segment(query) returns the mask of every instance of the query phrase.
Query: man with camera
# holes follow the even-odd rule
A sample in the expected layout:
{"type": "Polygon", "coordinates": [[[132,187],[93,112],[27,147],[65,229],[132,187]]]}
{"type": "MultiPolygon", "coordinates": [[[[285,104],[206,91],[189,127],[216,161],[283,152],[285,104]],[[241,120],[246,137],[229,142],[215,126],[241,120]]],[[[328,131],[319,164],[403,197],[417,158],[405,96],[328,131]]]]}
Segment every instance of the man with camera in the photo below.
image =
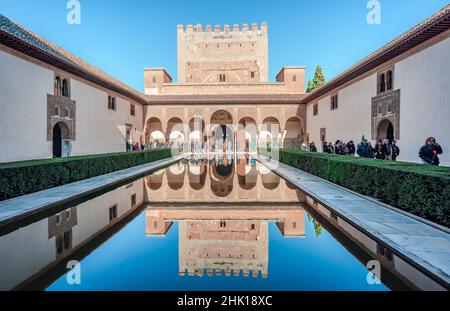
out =
{"type": "Polygon", "coordinates": [[[442,154],[443,152],[441,146],[437,143],[435,138],[434,137],[430,137],[426,140],[425,145],[424,145],[420,148],[419,152],[419,156],[423,161],[426,164],[434,165],[438,166],[440,162],[439,161],[438,155],[442,154]]]}

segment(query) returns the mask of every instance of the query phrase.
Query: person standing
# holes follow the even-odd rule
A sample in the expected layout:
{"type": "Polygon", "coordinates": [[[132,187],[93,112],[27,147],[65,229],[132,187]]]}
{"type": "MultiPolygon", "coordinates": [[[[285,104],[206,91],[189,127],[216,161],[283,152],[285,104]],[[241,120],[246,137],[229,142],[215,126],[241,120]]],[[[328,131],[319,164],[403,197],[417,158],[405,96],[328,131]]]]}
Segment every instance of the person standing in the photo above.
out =
{"type": "Polygon", "coordinates": [[[359,156],[363,158],[373,158],[373,154],[371,145],[368,143],[367,139],[364,139],[364,137],[359,145],[358,143],[357,150],[358,151],[356,151],[359,156]]]}
{"type": "Polygon", "coordinates": [[[392,160],[392,146],[389,141],[388,139],[384,139],[383,142],[383,147],[384,155],[386,160],[392,160]]]}
{"type": "Polygon", "coordinates": [[[396,145],[396,141],[394,139],[392,142],[392,161],[396,161],[397,158],[400,154],[400,148],[396,145]]]}
{"type": "Polygon", "coordinates": [[[309,148],[310,152],[317,152],[317,149],[314,142],[311,142],[309,148]]]}
{"type": "Polygon", "coordinates": [[[334,149],[334,153],[337,155],[342,155],[342,144],[340,140],[338,140],[335,142],[334,149]]]}
{"type": "Polygon", "coordinates": [[[325,140],[323,143],[323,153],[329,153],[328,146],[327,142],[325,140]]]}
{"type": "Polygon", "coordinates": [[[384,160],[386,157],[384,150],[384,146],[382,141],[383,140],[379,139],[376,144],[375,147],[375,158],[380,160],[384,160]]]}
{"type": "Polygon", "coordinates": [[[350,156],[354,156],[356,151],[355,146],[353,141],[352,140],[347,143],[347,144],[348,155],[350,156]]]}
{"type": "Polygon", "coordinates": [[[440,163],[440,161],[438,155],[443,154],[443,151],[441,146],[439,145],[434,137],[430,137],[426,140],[425,145],[424,145],[420,148],[419,153],[419,157],[423,160],[424,164],[436,165],[437,167],[440,163]]]}
{"type": "Polygon", "coordinates": [[[334,154],[334,148],[332,143],[330,143],[332,142],[328,143],[328,153],[333,154],[334,154]]]}

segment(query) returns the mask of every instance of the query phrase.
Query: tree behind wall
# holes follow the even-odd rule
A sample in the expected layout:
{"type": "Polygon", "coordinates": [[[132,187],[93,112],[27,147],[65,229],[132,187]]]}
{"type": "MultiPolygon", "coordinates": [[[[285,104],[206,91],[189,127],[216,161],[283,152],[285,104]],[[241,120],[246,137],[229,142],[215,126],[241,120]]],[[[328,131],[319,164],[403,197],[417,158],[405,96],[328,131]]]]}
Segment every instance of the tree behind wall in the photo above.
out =
{"type": "Polygon", "coordinates": [[[308,86],[306,92],[309,93],[313,92],[314,91],[321,87],[326,83],[326,79],[320,66],[321,65],[317,65],[314,76],[313,80],[309,79],[308,82],[308,86]]]}

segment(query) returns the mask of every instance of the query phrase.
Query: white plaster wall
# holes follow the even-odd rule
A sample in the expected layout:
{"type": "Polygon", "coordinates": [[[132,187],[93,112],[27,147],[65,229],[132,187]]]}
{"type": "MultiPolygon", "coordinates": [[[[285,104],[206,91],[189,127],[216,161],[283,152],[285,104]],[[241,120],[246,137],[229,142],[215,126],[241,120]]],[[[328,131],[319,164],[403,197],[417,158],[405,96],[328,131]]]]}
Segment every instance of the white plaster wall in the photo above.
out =
{"type": "Polygon", "coordinates": [[[450,53],[450,37],[432,46],[397,63],[394,70],[394,88],[401,90],[400,108],[401,112],[400,121],[400,144],[401,152],[399,160],[415,162],[420,162],[418,155],[418,150],[424,143],[426,138],[434,135],[443,148],[444,153],[440,158],[442,165],[450,166],[450,53]]]}
{"type": "MultiPolygon", "coordinates": [[[[0,131],[2,147],[0,151],[0,162],[17,161],[52,157],[52,142],[47,140],[47,94],[53,94],[54,71],[48,69],[0,50],[0,112],[0,131]]],[[[135,116],[130,116],[130,101],[116,95],[117,111],[108,110],[108,93],[88,84],[72,78],[71,83],[71,99],[76,100],[76,140],[72,142],[72,156],[125,151],[125,134],[126,124],[133,125],[132,137],[137,142],[142,134],[142,118],[143,110],[142,105],[135,103],[135,116]]]]}
{"type": "MultiPolygon", "coordinates": [[[[133,182],[131,186],[127,190],[127,185],[86,202],[77,206],[77,225],[73,227],[72,231],[73,245],[76,246],[90,238],[97,233],[110,225],[109,216],[109,208],[117,204],[117,218],[121,217],[132,209],[131,202],[131,196],[136,193],[136,207],[140,206],[143,202],[144,182],[143,178],[133,182]]],[[[145,234],[144,229],[142,234],[145,234]]]]}
{"type": "Polygon", "coordinates": [[[318,101],[318,115],[313,117],[313,105],[312,103],[307,106],[307,131],[309,134],[310,142],[314,142],[318,148],[318,151],[322,151],[320,139],[320,128],[326,128],[326,141],[334,143],[338,139],[342,140],[346,142],[353,140],[356,145],[359,142],[363,134],[369,139],[371,134],[371,98],[376,95],[376,75],[374,74],[344,88],[338,92],[338,109],[334,110],[330,110],[330,96],[326,96],[318,101]]]}
{"type": "Polygon", "coordinates": [[[28,226],[15,231],[9,234],[0,237],[0,290],[10,290],[42,269],[56,259],[56,250],[55,237],[48,239],[48,219],[46,218],[28,226]]]}
{"type": "Polygon", "coordinates": [[[4,162],[48,157],[52,155],[51,142],[47,142],[47,130],[46,126],[47,118],[47,93],[53,94],[53,81],[54,75],[52,71],[27,61],[21,59],[3,51],[0,51],[0,131],[1,140],[0,157],[0,162],[4,162]]]}
{"type": "Polygon", "coordinates": [[[116,95],[117,110],[112,110],[108,109],[108,93],[74,79],[71,79],[71,98],[76,101],[76,140],[72,142],[72,155],[77,155],[96,154],[114,152],[121,152],[125,151],[125,134],[126,124],[130,124],[133,126],[132,135],[133,140],[137,141],[142,133],[142,105],[135,103],[136,116],[130,116],[130,102],[116,95]]]}

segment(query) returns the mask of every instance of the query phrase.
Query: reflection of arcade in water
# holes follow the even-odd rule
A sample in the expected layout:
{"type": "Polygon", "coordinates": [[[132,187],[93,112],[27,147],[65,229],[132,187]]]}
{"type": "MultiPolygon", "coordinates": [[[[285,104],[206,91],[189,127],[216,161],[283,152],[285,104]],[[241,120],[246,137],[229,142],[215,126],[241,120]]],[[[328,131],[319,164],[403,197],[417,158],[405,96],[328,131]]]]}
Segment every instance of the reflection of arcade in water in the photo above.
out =
{"type": "Polygon", "coordinates": [[[167,207],[167,204],[154,203],[149,205],[146,211],[146,236],[164,236],[171,228],[173,221],[178,221],[179,235],[179,275],[200,276],[206,275],[210,276],[214,275],[237,276],[242,274],[245,278],[251,273],[253,277],[258,277],[260,273],[263,278],[267,278],[268,268],[269,247],[268,240],[268,220],[276,221],[277,226],[283,236],[292,237],[305,237],[305,211],[296,204],[275,203],[256,210],[251,207],[235,208],[231,209],[218,206],[207,209],[167,207]]]}
{"type": "Polygon", "coordinates": [[[292,185],[256,161],[248,157],[241,157],[234,155],[216,156],[208,159],[204,158],[192,158],[156,172],[150,176],[146,177],[146,187],[147,201],[156,202],[253,202],[259,201],[288,202],[305,202],[305,195],[292,185]]]}

